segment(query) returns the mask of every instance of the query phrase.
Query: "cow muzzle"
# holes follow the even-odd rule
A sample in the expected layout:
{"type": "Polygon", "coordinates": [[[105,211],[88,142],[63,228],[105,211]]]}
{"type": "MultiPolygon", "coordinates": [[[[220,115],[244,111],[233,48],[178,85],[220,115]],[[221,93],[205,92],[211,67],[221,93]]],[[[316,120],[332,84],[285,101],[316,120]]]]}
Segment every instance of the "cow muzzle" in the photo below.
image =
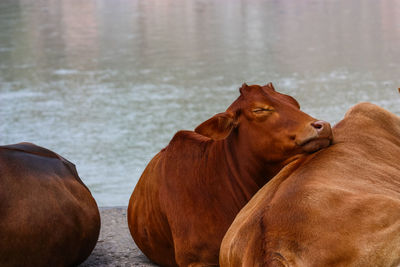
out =
{"type": "Polygon", "coordinates": [[[301,135],[296,138],[296,144],[300,146],[304,152],[311,153],[328,146],[331,144],[333,137],[331,127],[329,123],[324,121],[314,121],[309,125],[305,131],[305,134],[301,135]]]}

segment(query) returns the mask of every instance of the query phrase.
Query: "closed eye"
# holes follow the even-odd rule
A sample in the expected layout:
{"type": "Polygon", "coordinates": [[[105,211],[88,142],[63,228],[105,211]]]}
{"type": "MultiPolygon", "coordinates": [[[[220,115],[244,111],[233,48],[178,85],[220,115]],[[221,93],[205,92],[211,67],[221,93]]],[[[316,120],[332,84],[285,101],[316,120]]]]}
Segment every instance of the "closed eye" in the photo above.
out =
{"type": "Polygon", "coordinates": [[[256,108],[252,110],[254,113],[259,114],[266,112],[271,112],[275,110],[271,107],[267,107],[269,108],[256,108]]]}

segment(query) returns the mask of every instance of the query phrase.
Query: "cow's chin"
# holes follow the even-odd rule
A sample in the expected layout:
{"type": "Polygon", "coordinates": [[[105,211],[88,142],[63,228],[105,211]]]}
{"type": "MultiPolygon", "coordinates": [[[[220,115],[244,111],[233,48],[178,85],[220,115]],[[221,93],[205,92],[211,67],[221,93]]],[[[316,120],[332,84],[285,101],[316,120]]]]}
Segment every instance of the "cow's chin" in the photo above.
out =
{"type": "Polygon", "coordinates": [[[323,148],[327,147],[331,144],[331,140],[326,138],[318,138],[320,139],[315,139],[311,140],[304,144],[302,146],[303,151],[307,153],[312,153],[317,151],[323,148]]]}

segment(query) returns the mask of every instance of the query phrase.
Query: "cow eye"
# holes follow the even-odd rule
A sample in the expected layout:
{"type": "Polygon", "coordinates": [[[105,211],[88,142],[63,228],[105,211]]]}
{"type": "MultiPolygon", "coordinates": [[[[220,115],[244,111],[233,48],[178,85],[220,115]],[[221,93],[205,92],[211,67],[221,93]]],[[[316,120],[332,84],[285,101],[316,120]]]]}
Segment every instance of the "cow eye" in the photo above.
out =
{"type": "Polygon", "coordinates": [[[261,115],[262,114],[268,113],[273,111],[275,110],[271,107],[266,107],[264,108],[256,108],[252,110],[254,112],[252,113],[259,114],[261,115]]]}

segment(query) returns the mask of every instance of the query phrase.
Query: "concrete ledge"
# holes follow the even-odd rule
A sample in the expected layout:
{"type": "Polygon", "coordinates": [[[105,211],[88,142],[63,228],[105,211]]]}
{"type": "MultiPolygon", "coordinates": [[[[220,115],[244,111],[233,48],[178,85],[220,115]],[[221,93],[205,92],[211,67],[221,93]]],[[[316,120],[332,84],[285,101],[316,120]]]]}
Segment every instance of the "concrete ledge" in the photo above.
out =
{"type": "Polygon", "coordinates": [[[86,261],[79,266],[82,267],[105,266],[141,266],[145,267],[152,266],[158,266],[151,263],[137,247],[130,235],[127,223],[126,212],[126,207],[114,207],[112,208],[100,208],[101,222],[101,229],[98,242],[92,253],[86,261]]]}

